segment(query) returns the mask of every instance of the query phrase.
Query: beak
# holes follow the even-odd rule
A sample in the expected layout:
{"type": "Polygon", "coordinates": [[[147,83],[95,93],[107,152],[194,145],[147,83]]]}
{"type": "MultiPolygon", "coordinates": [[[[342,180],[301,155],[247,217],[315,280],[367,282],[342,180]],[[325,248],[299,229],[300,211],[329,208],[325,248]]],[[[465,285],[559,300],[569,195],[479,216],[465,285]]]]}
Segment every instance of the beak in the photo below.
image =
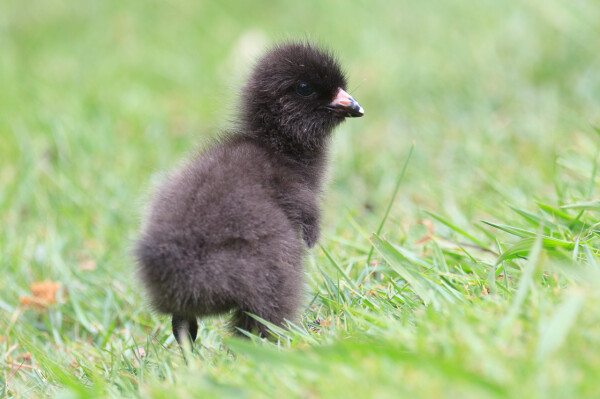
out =
{"type": "Polygon", "coordinates": [[[341,88],[339,88],[332,102],[325,107],[325,108],[334,112],[337,116],[344,117],[361,117],[364,115],[364,111],[357,101],[345,91],[341,88]]]}

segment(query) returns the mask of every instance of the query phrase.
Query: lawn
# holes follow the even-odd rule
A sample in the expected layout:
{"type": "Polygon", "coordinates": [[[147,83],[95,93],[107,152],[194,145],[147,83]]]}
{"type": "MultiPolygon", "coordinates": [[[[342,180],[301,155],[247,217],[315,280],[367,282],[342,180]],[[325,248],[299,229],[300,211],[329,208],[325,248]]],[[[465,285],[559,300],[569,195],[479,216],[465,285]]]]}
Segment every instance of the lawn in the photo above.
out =
{"type": "Polygon", "coordinates": [[[600,398],[600,171],[600,2],[547,0],[356,1],[250,2],[4,0],[0,10],[0,398],[55,397],[152,397],[156,398],[245,397],[600,398]],[[225,329],[226,317],[201,320],[196,352],[185,362],[170,332],[170,319],[153,313],[147,306],[130,254],[151,185],[229,126],[235,114],[238,90],[255,60],[269,45],[287,38],[309,38],[335,50],[349,77],[349,92],[361,103],[367,115],[346,122],[337,130],[332,144],[329,179],[323,199],[323,236],[306,260],[306,299],[301,323],[273,331],[276,340],[236,339],[225,329]]]}

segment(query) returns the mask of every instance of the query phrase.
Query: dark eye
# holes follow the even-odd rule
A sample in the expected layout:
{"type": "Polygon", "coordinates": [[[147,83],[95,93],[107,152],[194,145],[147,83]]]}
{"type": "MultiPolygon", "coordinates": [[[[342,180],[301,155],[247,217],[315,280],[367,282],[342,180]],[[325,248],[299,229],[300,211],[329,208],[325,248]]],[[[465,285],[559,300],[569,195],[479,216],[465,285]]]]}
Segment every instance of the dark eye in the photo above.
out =
{"type": "Polygon", "coordinates": [[[296,92],[300,95],[304,97],[308,97],[311,96],[316,93],[316,92],[315,88],[311,85],[303,82],[298,84],[296,88],[296,92]]]}

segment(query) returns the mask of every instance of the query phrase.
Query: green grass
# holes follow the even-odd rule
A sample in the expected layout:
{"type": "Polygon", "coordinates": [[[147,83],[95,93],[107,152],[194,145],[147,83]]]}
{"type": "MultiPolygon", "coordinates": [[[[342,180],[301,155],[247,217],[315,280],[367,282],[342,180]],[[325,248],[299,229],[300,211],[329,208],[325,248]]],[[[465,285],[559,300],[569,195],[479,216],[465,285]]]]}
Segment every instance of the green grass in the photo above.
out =
{"type": "Polygon", "coordinates": [[[600,243],[598,221],[600,130],[600,3],[592,0],[572,2],[553,0],[495,1],[245,2],[23,1],[0,1],[0,398],[23,397],[243,397],[471,397],[594,398],[600,396],[600,243]],[[310,37],[336,49],[350,77],[350,91],[366,110],[366,117],[349,121],[337,130],[332,148],[330,180],[324,200],[324,238],[306,261],[307,291],[302,323],[274,332],[280,341],[236,340],[224,329],[225,318],[201,320],[198,349],[186,365],[170,334],[169,320],[152,313],[147,307],[129,254],[150,183],[228,125],[235,109],[236,91],[258,54],[271,43],[286,37],[310,37]],[[20,298],[30,295],[30,284],[47,280],[61,283],[56,303],[39,311],[21,305],[20,298]],[[414,150],[402,175],[413,142],[414,150]]]}

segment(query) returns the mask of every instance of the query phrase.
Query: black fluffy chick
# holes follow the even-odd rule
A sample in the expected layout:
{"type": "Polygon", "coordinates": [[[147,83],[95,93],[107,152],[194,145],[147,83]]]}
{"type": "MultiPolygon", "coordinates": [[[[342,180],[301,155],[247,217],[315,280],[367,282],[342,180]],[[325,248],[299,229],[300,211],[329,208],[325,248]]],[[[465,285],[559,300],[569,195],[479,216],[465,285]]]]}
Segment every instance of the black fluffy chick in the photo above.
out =
{"type": "Polygon", "coordinates": [[[326,160],[326,152],[332,129],[347,117],[363,116],[363,109],[345,90],[346,80],[337,62],[330,53],[308,43],[289,43],[275,47],[259,61],[243,90],[239,122],[234,132],[169,176],[154,196],[135,251],[140,273],[154,308],[159,312],[172,315],[173,332],[180,345],[185,334],[194,342],[197,331],[197,317],[234,311],[233,327],[266,335],[266,327],[247,314],[251,313],[276,325],[297,319],[303,283],[302,261],[306,246],[313,247],[320,235],[318,199],[326,160]]]}

